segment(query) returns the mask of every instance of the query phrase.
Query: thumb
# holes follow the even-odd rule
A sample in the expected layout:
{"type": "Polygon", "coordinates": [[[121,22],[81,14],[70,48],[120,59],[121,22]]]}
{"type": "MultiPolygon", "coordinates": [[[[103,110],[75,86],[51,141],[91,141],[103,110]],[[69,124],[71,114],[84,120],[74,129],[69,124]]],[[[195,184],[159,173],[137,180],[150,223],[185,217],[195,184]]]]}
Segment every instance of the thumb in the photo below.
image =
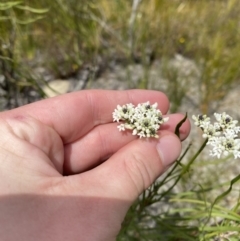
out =
{"type": "Polygon", "coordinates": [[[96,185],[99,186],[103,193],[101,195],[102,197],[106,197],[126,200],[132,202],[161,175],[178,157],[181,151],[181,142],[175,134],[167,131],[162,131],[158,140],[148,139],[150,140],[142,139],[138,139],[131,142],[122,148],[105,162],[96,168],[88,172],[84,173],[89,178],[91,178],[91,183],[96,180],[96,185]]]}

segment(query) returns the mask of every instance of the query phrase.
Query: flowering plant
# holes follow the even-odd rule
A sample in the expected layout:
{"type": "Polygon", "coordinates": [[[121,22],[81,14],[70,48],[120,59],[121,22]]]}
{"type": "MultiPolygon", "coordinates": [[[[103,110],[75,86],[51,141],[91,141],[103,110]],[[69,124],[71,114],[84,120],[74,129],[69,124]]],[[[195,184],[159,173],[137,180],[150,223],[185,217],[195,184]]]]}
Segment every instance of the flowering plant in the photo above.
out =
{"type": "Polygon", "coordinates": [[[168,121],[169,117],[164,117],[159,109],[157,109],[158,104],[156,103],[151,106],[149,101],[139,104],[135,107],[133,104],[129,103],[122,106],[118,105],[116,109],[114,110],[113,115],[113,121],[122,122],[117,127],[120,131],[124,131],[128,129],[131,130],[133,135],[137,135],[141,138],[144,137],[148,138],[150,137],[159,138],[157,132],[162,124],[168,121]]]}
{"type": "Polygon", "coordinates": [[[202,129],[203,133],[203,138],[207,138],[207,145],[213,146],[211,152],[210,150],[210,155],[213,156],[221,157],[221,155],[226,156],[230,154],[234,155],[235,159],[240,157],[240,139],[238,138],[238,134],[240,131],[240,127],[235,125],[239,122],[224,112],[221,114],[215,113],[216,122],[212,123],[210,122],[210,118],[205,115],[199,115],[197,116],[193,115],[192,117],[195,122],[194,124],[202,129]]]}
{"type": "MultiPolygon", "coordinates": [[[[131,237],[135,235],[142,238],[141,240],[147,240],[152,235],[158,237],[161,232],[166,236],[166,240],[180,240],[178,239],[171,239],[172,235],[183,240],[195,240],[198,236],[200,241],[206,240],[210,241],[223,240],[235,240],[234,237],[239,237],[240,221],[240,217],[237,213],[239,202],[230,210],[219,203],[226,200],[233,190],[233,185],[240,180],[240,174],[233,178],[226,176],[232,180],[228,182],[223,181],[219,185],[210,187],[207,186],[210,179],[216,176],[220,169],[216,173],[212,173],[209,180],[202,179],[198,173],[197,181],[195,175],[191,175],[194,169],[197,170],[199,165],[209,165],[206,172],[211,172],[211,168],[217,169],[221,162],[220,158],[232,155],[236,158],[240,157],[240,139],[238,136],[240,132],[240,128],[237,120],[235,120],[229,115],[224,112],[222,114],[214,113],[215,122],[211,122],[211,118],[206,115],[193,115],[194,124],[201,129],[204,141],[198,150],[193,154],[186,156],[192,145],[191,142],[175,163],[168,171],[165,176],[157,180],[145,191],[141,194],[139,198],[130,209],[123,223],[123,227],[118,237],[117,241],[124,241],[126,237],[131,237]],[[210,156],[219,158],[212,161],[202,159],[200,163],[195,161],[199,158],[206,145],[211,146],[210,156]],[[183,185],[191,186],[188,191],[182,191],[183,185]],[[154,227],[148,227],[151,220],[154,227]],[[171,206],[168,211],[169,202],[172,202],[171,206]],[[218,190],[219,186],[224,189],[218,190]],[[197,183],[201,180],[199,187],[197,183]],[[228,188],[224,187],[228,183],[228,188]],[[169,228],[169,233],[165,231],[169,228]]],[[[140,138],[158,138],[158,131],[162,125],[170,119],[164,116],[157,108],[157,103],[151,105],[149,101],[135,106],[132,104],[118,105],[113,114],[113,121],[118,122],[117,128],[121,131],[125,131],[129,130],[140,138]]],[[[187,115],[178,124],[175,130],[175,134],[179,137],[179,129],[186,119],[187,115]]]]}

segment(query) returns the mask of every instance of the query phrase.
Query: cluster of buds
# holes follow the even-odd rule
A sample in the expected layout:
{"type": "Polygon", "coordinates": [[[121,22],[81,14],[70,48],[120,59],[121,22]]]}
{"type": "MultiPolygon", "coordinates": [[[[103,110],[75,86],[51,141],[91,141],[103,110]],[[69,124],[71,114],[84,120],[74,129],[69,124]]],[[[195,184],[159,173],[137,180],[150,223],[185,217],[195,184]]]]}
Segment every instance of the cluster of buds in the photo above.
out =
{"type": "Polygon", "coordinates": [[[117,127],[119,131],[132,130],[132,135],[137,135],[141,138],[143,137],[147,138],[151,137],[158,138],[157,132],[162,124],[168,121],[169,117],[163,117],[161,111],[157,109],[157,103],[150,105],[150,101],[143,103],[139,104],[135,107],[133,104],[129,103],[122,106],[118,105],[116,109],[114,110],[113,115],[113,121],[121,122],[117,127]]]}
{"type": "Polygon", "coordinates": [[[217,156],[219,159],[222,155],[227,157],[229,154],[233,154],[235,159],[240,157],[240,139],[237,137],[240,131],[240,127],[237,125],[238,121],[233,119],[233,118],[224,112],[221,114],[216,113],[214,114],[216,121],[212,125],[210,118],[205,115],[199,115],[197,116],[193,115],[192,117],[195,122],[194,124],[199,127],[200,127],[203,132],[203,138],[208,138],[207,144],[213,147],[210,152],[210,156],[217,156]]]}

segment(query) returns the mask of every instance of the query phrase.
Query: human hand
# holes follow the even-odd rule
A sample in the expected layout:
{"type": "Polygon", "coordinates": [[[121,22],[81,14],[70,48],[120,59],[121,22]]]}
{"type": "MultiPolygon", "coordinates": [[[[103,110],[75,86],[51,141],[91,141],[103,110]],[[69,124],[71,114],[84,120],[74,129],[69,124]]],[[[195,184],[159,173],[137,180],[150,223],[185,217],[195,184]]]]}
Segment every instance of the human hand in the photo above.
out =
{"type": "MultiPolygon", "coordinates": [[[[116,127],[118,123],[112,123],[112,113],[116,106],[128,103],[136,104],[148,101],[156,103],[164,115],[168,111],[169,103],[167,98],[163,93],[156,91],[139,90],[117,91],[86,90],[44,100],[9,111],[0,114],[0,226],[0,240],[7,241],[23,240],[28,241],[48,240],[55,241],[67,240],[96,241],[111,241],[115,240],[127,211],[135,199],[160,176],[179,155],[181,151],[181,142],[173,133],[176,126],[184,116],[180,114],[171,114],[168,122],[162,126],[158,139],[145,140],[138,138],[127,132],[119,132],[116,127]]],[[[190,125],[188,119],[180,129],[180,139],[185,139],[190,131],[190,125]]]]}

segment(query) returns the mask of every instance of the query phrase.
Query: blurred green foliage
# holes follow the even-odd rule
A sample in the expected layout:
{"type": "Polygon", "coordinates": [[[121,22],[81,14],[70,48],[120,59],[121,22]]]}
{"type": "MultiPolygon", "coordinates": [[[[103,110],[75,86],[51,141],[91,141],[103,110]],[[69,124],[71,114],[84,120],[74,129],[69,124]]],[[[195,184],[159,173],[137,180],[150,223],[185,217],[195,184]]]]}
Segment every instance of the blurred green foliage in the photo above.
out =
{"type": "MultiPolygon", "coordinates": [[[[40,9],[34,8],[24,4],[20,1],[5,1],[0,3],[0,73],[2,78],[1,85],[2,92],[1,93],[6,100],[7,100],[5,108],[9,108],[16,107],[20,105],[19,101],[19,97],[27,91],[29,90],[29,87],[34,87],[43,98],[44,94],[42,92],[41,88],[34,78],[31,74],[28,66],[22,63],[22,58],[25,58],[25,54],[23,51],[25,43],[26,34],[29,25],[44,17],[44,14],[49,10],[45,9],[40,9]]],[[[27,48],[31,46],[26,46],[27,48]]]]}
{"type": "MultiPolygon", "coordinates": [[[[133,1],[117,0],[112,1],[104,0],[55,0],[51,1],[43,0],[38,0],[11,1],[3,0],[0,6],[1,15],[0,20],[0,49],[1,63],[0,69],[2,73],[2,65],[9,65],[11,59],[14,63],[13,72],[19,65],[30,70],[29,61],[35,62],[59,76],[65,76],[87,63],[95,63],[100,55],[106,61],[112,58],[118,58],[128,63],[140,60],[145,66],[147,57],[161,59],[169,59],[177,53],[194,60],[201,70],[201,74],[197,84],[202,92],[201,97],[201,108],[204,113],[208,112],[208,102],[221,100],[226,92],[239,78],[240,51],[239,32],[240,1],[234,0],[223,1],[219,0],[210,1],[202,0],[195,1],[191,0],[145,0],[139,1],[139,5],[134,15],[132,7],[133,1]],[[134,16],[131,25],[129,19],[134,16]]],[[[141,88],[147,88],[147,81],[139,83],[141,88]]],[[[179,101],[180,96],[172,102],[179,101]]],[[[171,84],[171,88],[176,86],[171,84]]]]}

